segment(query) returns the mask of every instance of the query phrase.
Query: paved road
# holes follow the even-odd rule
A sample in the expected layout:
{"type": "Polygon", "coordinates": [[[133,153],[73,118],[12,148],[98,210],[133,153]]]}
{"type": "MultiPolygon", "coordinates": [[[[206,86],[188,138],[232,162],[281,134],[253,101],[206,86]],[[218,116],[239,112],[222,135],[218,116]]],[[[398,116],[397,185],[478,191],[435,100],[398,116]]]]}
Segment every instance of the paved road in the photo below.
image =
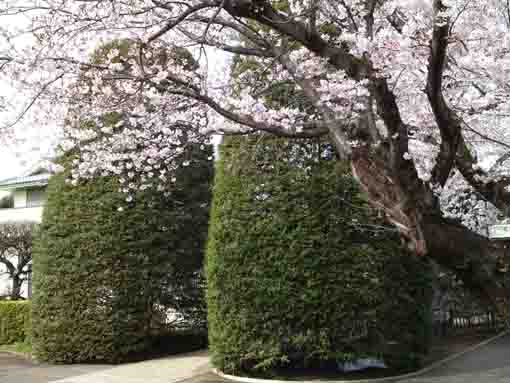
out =
{"type": "Polygon", "coordinates": [[[54,383],[170,383],[181,382],[210,373],[209,357],[206,350],[192,353],[178,355],[135,363],[121,365],[108,369],[84,375],[62,379],[54,383]]]}
{"type": "MultiPolygon", "coordinates": [[[[0,383],[45,383],[49,382],[62,383],[209,383],[230,383],[211,373],[206,351],[185,355],[177,356],[115,367],[109,366],[87,365],[63,366],[35,365],[23,359],[9,355],[0,353],[0,383]]],[[[457,359],[451,361],[417,378],[400,380],[403,383],[510,383],[510,335],[506,335],[474,351],[468,353],[457,359]]]]}
{"type": "Polygon", "coordinates": [[[486,345],[479,348],[473,352],[469,352],[463,356],[433,370],[429,372],[426,376],[447,376],[470,373],[482,373],[489,370],[505,368],[510,368],[510,335],[505,336],[493,341],[486,345]]]}
{"type": "Polygon", "coordinates": [[[490,343],[449,362],[417,378],[407,380],[411,383],[479,383],[510,383],[510,335],[506,335],[490,343]]]}
{"type": "Polygon", "coordinates": [[[57,365],[35,364],[23,358],[9,354],[0,352],[0,383],[45,383],[69,377],[87,374],[111,368],[113,366],[105,365],[57,365]]]}
{"type": "MultiPolygon", "coordinates": [[[[59,383],[160,383],[183,382],[195,377],[200,377],[206,374],[211,374],[207,352],[196,352],[187,354],[116,366],[108,365],[57,365],[35,364],[23,358],[0,352],[0,383],[46,383],[50,382],[59,383]]],[[[219,379],[214,374],[212,379],[216,379],[216,383],[220,383],[222,379],[219,379]]]]}

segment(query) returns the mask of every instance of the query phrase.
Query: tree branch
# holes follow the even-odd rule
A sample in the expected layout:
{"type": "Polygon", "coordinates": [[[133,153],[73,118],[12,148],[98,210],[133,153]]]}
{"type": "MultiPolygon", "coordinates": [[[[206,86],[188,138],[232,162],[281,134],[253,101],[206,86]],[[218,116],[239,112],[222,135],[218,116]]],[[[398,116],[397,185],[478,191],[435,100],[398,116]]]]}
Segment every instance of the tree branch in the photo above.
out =
{"type": "Polygon", "coordinates": [[[0,257],[0,263],[4,265],[7,269],[7,272],[10,277],[11,277],[15,274],[16,270],[16,269],[12,262],[11,262],[6,258],[4,254],[1,256],[0,257]]]}
{"type": "Polygon", "coordinates": [[[46,91],[50,86],[59,80],[64,77],[65,73],[61,73],[53,79],[42,85],[41,89],[32,98],[28,104],[18,116],[14,121],[6,125],[7,129],[11,128],[21,121],[32,107],[38,100],[46,91]]]}
{"type": "Polygon", "coordinates": [[[344,70],[352,79],[359,80],[369,77],[372,81],[371,92],[374,93],[378,111],[385,123],[392,137],[391,144],[392,153],[388,159],[392,164],[394,169],[406,169],[409,185],[413,190],[419,181],[416,170],[412,161],[406,161],[403,157],[408,151],[408,142],[407,129],[401,118],[395,96],[389,88],[385,79],[375,76],[371,69],[370,63],[365,59],[360,59],[341,48],[328,44],[319,33],[309,30],[305,24],[295,19],[288,19],[274,9],[269,2],[265,1],[256,2],[247,0],[230,0],[225,3],[225,8],[232,16],[249,18],[257,21],[297,41],[319,56],[327,58],[334,67],[344,70]]]}
{"type": "MultiPolygon", "coordinates": [[[[274,125],[270,125],[260,122],[254,120],[251,116],[238,114],[224,108],[213,99],[205,95],[184,89],[173,89],[164,87],[160,89],[168,94],[174,94],[193,99],[207,105],[223,117],[238,124],[257,131],[262,131],[283,137],[296,138],[310,138],[323,136],[329,134],[328,124],[320,121],[308,122],[303,123],[302,130],[295,128],[292,130],[282,126],[274,125]]],[[[162,87],[157,84],[151,84],[157,88],[162,87]]]]}
{"type": "Polygon", "coordinates": [[[167,33],[191,15],[201,10],[218,6],[221,2],[216,1],[212,0],[213,1],[205,1],[194,6],[190,7],[176,18],[169,22],[161,29],[152,35],[148,37],[147,42],[149,43],[156,40],[162,36],[167,33]]]}
{"type": "Polygon", "coordinates": [[[506,216],[510,216],[510,191],[506,190],[510,183],[510,178],[506,177],[498,180],[493,179],[491,176],[478,166],[477,161],[472,154],[464,139],[461,135],[455,161],[455,165],[468,183],[488,201],[498,208],[506,216]]]}
{"type": "Polygon", "coordinates": [[[196,36],[180,27],[178,30],[191,40],[195,41],[198,44],[205,45],[217,48],[226,52],[237,54],[245,56],[270,57],[274,57],[274,54],[269,51],[255,48],[251,48],[240,46],[233,46],[213,41],[207,41],[205,38],[196,36]]]}
{"type": "Polygon", "coordinates": [[[437,215],[432,215],[424,217],[424,233],[430,248],[429,256],[439,264],[453,271],[463,281],[464,285],[481,297],[484,301],[493,305],[504,312],[508,310],[508,288],[504,282],[508,278],[505,274],[508,264],[508,258],[507,243],[491,241],[487,238],[477,234],[456,222],[437,215]]]}
{"type": "Polygon", "coordinates": [[[448,179],[455,162],[455,158],[461,135],[461,121],[453,111],[447,105],[443,95],[442,88],[443,73],[445,68],[447,57],[448,39],[450,27],[449,20],[442,20],[437,19],[439,13],[445,11],[446,9],[441,0],[434,0],[434,13],[435,17],[432,37],[430,47],[426,93],[434,114],[436,122],[440,131],[441,139],[440,151],[436,159],[436,163],[432,171],[432,182],[439,185],[444,186],[448,179]]]}

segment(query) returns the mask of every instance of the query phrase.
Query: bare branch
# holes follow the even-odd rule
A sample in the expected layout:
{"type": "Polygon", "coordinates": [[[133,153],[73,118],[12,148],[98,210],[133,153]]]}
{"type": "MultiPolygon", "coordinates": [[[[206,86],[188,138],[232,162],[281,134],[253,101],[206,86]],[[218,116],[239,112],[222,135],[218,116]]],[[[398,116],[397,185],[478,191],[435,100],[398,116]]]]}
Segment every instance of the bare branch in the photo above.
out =
{"type": "Polygon", "coordinates": [[[196,44],[204,45],[213,47],[217,48],[226,52],[237,54],[245,56],[270,57],[274,57],[274,54],[269,51],[255,48],[251,48],[240,46],[233,46],[213,41],[209,41],[201,37],[196,36],[182,28],[177,29],[191,40],[196,42],[196,44]]]}
{"type": "Polygon", "coordinates": [[[50,86],[56,82],[64,77],[65,73],[62,73],[57,76],[51,80],[42,85],[42,86],[38,91],[32,98],[27,105],[14,121],[6,125],[7,128],[11,128],[17,124],[22,120],[32,107],[46,91],[50,86]]]}
{"type": "Polygon", "coordinates": [[[346,12],[351,23],[352,28],[354,31],[358,31],[358,26],[355,19],[351,9],[346,3],[345,0],[339,0],[339,2],[344,8],[346,12]]]}
{"type": "Polygon", "coordinates": [[[214,21],[225,6],[226,0],[222,0],[221,4],[215,12],[213,16],[208,21],[203,33],[201,40],[206,40],[209,29],[214,21]]]}
{"type": "Polygon", "coordinates": [[[155,33],[148,38],[147,41],[149,43],[159,38],[174,28],[182,22],[191,15],[201,10],[215,7],[222,3],[217,2],[212,0],[210,1],[205,1],[194,6],[189,8],[181,14],[176,18],[166,24],[164,28],[155,33]]]}

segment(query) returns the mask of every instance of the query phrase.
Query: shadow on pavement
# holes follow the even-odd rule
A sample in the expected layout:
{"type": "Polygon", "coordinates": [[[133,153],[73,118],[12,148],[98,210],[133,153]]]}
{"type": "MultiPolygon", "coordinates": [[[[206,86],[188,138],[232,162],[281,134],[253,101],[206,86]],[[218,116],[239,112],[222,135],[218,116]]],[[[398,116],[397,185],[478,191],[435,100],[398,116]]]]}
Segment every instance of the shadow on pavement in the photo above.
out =
{"type": "Polygon", "coordinates": [[[112,368],[114,366],[106,365],[58,365],[36,364],[22,357],[0,352],[0,383],[47,383],[56,380],[81,375],[112,368]]]}

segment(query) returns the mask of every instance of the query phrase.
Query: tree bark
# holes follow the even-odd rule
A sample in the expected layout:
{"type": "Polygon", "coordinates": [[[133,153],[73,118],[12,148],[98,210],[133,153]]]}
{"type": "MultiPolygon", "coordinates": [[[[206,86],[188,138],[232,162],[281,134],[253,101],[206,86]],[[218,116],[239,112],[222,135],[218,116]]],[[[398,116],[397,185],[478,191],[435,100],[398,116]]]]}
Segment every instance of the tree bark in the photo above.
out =
{"type": "Polygon", "coordinates": [[[21,295],[21,289],[23,281],[18,275],[13,275],[12,278],[12,288],[11,293],[10,295],[12,300],[18,300],[23,299],[21,295]]]}
{"type": "Polygon", "coordinates": [[[456,222],[437,215],[435,216],[425,216],[422,224],[423,230],[429,251],[426,255],[446,268],[453,271],[463,282],[466,287],[496,309],[509,328],[510,322],[510,289],[508,273],[510,248],[508,241],[495,242],[477,234],[456,222]]]}
{"type": "MultiPolygon", "coordinates": [[[[374,71],[368,56],[361,58],[353,56],[347,49],[328,43],[317,31],[310,29],[301,21],[290,18],[273,8],[271,2],[263,0],[217,0],[231,16],[254,20],[299,43],[337,68],[344,71],[353,80],[369,80],[369,92],[375,103],[377,113],[388,131],[388,138],[383,140],[377,149],[369,139],[362,140],[362,146],[355,148],[349,153],[353,172],[372,204],[385,212],[390,222],[396,225],[412,251],[421,256],[427,256],[457,273],[467,286],[496,307],[507,323],[510,316],[506,271],[508,263],[504,242],[493,242],[442,216],[438,199],[432,189],[438,186],[444,186],[454,167],[458,168],[471,185],[504,213],[510,216],[510,193],[507,189],[510,179],[488,184],[481,181],[487,176],[481,173],[463,141],[461,121],[448,106],[442,93],[443,72],[446,65],[450,20],[445,17],[444,23],[435,23],[431,40],[426,92],[442,138],[438,160],[432,174],[431,182],[424,182],[419,178],[414,163],[410,157],[408,127],[401,117],[397,99],[388,83],[387,78],[374,71]]],[[[337,124],[329,124],[329,133],[340,157],[345,157],[345,139],[350,133],[337,124]]],[[[446,8],[441,0],[433,0],[434,15],[439,17],[446,8]]],[[[356,137],[348,137],[356,141],[356,137]]]]}
{"type": "Polygon", "coordinates": [[[406,175],[399,169],[395,169],[389,161],[384,161],[376,152],[363,148],[357,148],[351,162],[354,175],[367,195],[371,204],[384,211],[389,221],[397,227],[407,243],[410,250],[419,255],[429,257],[442,266],[454,272],[469,290],[481,298],[484,302],[493,306],[509,326],[510,322],[510,287],[507,276],[510,264],[510,241],[495,242],[472,231],[454,220],[445,218],[442,214],[437,199],[426,186],[420,187],[419,181],[411,193],[408,186],[415,177],[411,176],[407,183],[400,180],[406,175]]]}
{"type": "Polygon", "coordinates": [[[372,205],[384,211],[388,220],[397,227],[402,235],[406,240],[410,250],[421,256],[428,253],[427,244],[421,223],[424,212],[439,212],[439,204],[437,199],[430,190],[427,185],[418,178],[412,162],[393,158],[397,155],[389,148],[390,155],[388,155],[387,148],[382,147],[377,151],[366,146],[354,148],[351,160],[352,171],[372,205]]]}

